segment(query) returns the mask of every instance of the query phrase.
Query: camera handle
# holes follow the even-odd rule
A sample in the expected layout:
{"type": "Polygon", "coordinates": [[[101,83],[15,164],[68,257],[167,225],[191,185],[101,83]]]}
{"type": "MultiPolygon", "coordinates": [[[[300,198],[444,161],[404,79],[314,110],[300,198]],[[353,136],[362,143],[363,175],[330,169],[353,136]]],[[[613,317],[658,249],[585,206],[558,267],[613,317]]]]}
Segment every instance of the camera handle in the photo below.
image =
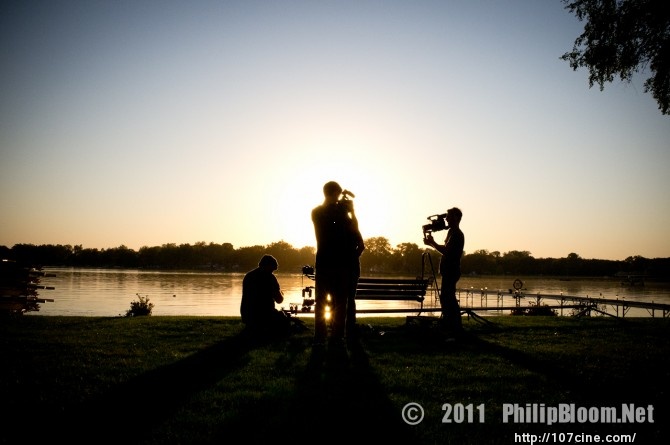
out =
{"type": "Polygon", "coordinates": [[[353,220],[357,223],[353,202],[350,198],[355,198],[355,194],[354,193],[346,189],[341,192],[342,197],[339,202],[346,202],[345,206],[348,214],[349,213],[350,213],[353,220]]]}

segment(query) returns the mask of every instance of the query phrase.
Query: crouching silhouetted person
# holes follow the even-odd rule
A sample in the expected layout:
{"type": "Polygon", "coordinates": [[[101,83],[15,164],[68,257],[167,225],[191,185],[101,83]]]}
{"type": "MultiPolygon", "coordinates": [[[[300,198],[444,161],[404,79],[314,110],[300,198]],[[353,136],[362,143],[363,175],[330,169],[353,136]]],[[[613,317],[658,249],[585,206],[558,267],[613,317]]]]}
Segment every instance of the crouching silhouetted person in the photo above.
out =
{"type": "Polygon", "coordinates": [[[290,322],[289,317],[282,311],[275,309],[275,303],[279,304],[283,302],[283,295],[278,281],[273,272],[278,269],[278,262],[272,255],[264,255],[259,262],[258,267],[248,272],[243,279],[243,287],[240,311],[242,320],[248,332],[255,336],[270,337],[289,334],[290,322]]]}

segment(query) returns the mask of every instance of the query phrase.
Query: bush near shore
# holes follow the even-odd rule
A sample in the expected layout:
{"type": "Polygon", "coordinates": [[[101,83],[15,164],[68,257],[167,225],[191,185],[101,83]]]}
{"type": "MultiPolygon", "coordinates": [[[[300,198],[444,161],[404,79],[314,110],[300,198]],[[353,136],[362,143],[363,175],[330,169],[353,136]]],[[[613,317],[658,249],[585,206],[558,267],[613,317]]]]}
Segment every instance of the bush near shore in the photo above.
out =
{"type": "Polygon", "coordinates": [[[47,317],[35,315],[5,320],[0,324],[0,392],[4,411],[0,443],[66,440],[70,443],[220,443],[234,439],[248,443],[270,443],[274,441],[333,443],[340,440],[394,444],[407,443],[511,444],[516,434],[554,432],[594,434],[636,434],[636,443],[659,443],[669,435],[668,387],[670,380],[670,319],[660,318],[487,317],[490,323],[464,319],[468,336],[463,342],[445,343],[424,316],[419,324],[412,319],[377,317],[361,319],[362,342],[350,351],[347,363],[313,355],[311,344],[311,320],[306,331],[268,342],[249,341],[237,317],[47,317]],[[557,406],[571,402],[580,407],[653,407],[653,420],[627,424],[585,423],[546,424],[502,422],[505,404],[557,406]],[[422,405],[426,417],[414,427],[403,421],[402,410],[409,402],[422,405]],[[448,415],[448,405],[466,414],[458,423],[455,410],[448,415]]]}

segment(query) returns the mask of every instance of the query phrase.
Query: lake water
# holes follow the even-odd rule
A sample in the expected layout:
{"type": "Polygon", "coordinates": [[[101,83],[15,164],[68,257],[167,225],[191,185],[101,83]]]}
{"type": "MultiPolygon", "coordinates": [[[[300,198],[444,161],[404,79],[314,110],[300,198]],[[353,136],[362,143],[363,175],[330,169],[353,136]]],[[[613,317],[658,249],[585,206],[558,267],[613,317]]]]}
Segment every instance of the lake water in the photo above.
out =
{"type": "MultiPolygon", "coordinates": [[[[244,273],[235,273],[106,269],[45,268],[44,271],[55,276],[42,278],[41,284],[56,289],[39,291],[39,297],[55,300],[41,304],[39,312],[29,312],[30,315],[100,316],[115,316],[124,315],[138,295],[147,296],[154,305],[153,315],[238,316],[244,273]]],[[[563,279],[538,277],[520,278],[524,283],[523,287],[526,298],[521,300],[521,306],[526,306],[535,294],[592,297],[670,304],[670,283],[647,283],[643,286],[622,286],[619,279],[563,279]]],[[[512,288],[515,277],[468,277],[461,278],[458,287],[462,289],[470,289],[472,293],[461,292],[461,306],[514,306],[516,299],[507,291],[512,288]],[[504,295],[502,302],[496,301],[497,290],[503,291],[504,295]],[[488,298],[481,298],[482,289],[486,291],[488,298]]],[[[277,273],[286,300],[281,306],[287,309],[291,303],[301,306],[303,299],[303,289],[314,284],[312,280],[299,274],[277,273]]],[[[419,303],[400,302],[359,301],[356,306],[360,309],[419,308],[419,303]]],[[[425,307],[438,307],[437,296],[430,291],[424,303],[425,307]]],[[[631,308],[625,316],[651,316],[646,309],[631,308]]],[[[554,301],[545,300],[550,304],[554,301]]]]}

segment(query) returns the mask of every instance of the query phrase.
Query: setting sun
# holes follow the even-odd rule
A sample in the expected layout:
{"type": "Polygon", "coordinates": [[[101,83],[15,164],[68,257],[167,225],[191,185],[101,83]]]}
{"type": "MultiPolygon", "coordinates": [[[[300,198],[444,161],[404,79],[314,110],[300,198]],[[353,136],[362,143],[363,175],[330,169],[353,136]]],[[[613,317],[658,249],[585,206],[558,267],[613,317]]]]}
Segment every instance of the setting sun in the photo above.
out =
{"type": "Polygon", "coordinates": [[[326,155],[318,153],[341,153],[341,149],[336,150],[332,148],[315,150],[315,156],[283,165],[281,175],[276,173],[274,180],[279,185],[275,187],[268,185],[272,190],[272,199],[268,201],[273,219],[269,223],[272,227],[273,239],[286,241],[295,247],[314,246],[315,242],[311,214],[312,209],[323,202],[322,186],[328,181],[334,180],[355,195],[353,199],[356,212],[364,237],[381,236],[392,232],[395,219],[391,217],[393,196],[388,195],[389,190],[393,190],[391,175],[385,176],[372,167],[375,161],[366,157],[364,149],[360,155],[355,163],[352,157],[326,155]]]}

